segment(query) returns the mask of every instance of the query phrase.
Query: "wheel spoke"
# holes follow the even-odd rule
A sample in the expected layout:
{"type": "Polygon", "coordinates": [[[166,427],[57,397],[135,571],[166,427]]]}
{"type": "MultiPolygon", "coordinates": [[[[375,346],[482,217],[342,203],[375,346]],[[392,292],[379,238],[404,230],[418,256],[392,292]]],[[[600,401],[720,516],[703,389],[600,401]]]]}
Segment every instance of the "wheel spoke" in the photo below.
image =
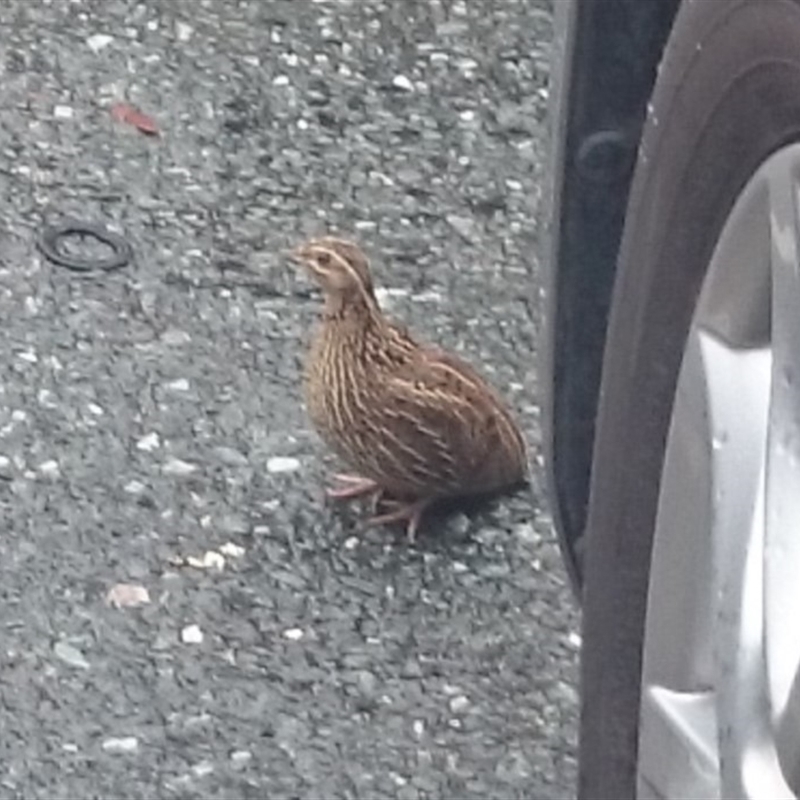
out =
{"type": "Polygon", "coordinates": [[[767,173],[771,235],[772,331],[773,364],[766,472],[764,617],[767,671],[770,709],[783,769],[797,788],[800,783],[800,692],[797,687],[800,664],[800,641],[796,615],[800,609],[800,312],[800,264],[798,260],[798,182],[796,160],[772,161],[767,173]]]}
{"type": "Polygon", "coordinates": [[[658,758],[651,760],[646,770],[640,769],[639,799],[645,796],[656,798],[715,798],[720,796],[715,704],[713,692],[684,693],[671,691],[660,686],[651,686],[642,697],[642,729],[640,739],[642,753],[658,753],[658,758]]]}
{"type": "Polygon", "coordinates": [[[722,771],[717,773],[721,795],[746,798],[763,796],[757,787],[751,787],[739,769],[752,745],[752,732],[763,724],[758,702],[763,694],[763,669],[761,612],[761,558],[763,526],[762,482],[771,361],[770,349],[735,350],[710,334],[699,333],[706,373],[713,447],[713,513],[710,527],[714,567],[708,574],[714,597],[714,676],[708,683],[714,687],[718,730],[725,732],[718,743],[722,771]]]}

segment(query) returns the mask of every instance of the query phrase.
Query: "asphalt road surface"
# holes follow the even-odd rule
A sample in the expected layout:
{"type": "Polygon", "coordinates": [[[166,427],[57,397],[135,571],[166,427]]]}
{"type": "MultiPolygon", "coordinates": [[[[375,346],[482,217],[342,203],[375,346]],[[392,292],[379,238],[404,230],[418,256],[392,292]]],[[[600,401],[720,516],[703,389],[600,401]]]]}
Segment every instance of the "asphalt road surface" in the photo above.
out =
{"type": "MultiPolygon", "coordinates": [[[[0,5],[0,314],[3,324],[0,405],[0,798],[565,798],[571,795],[575,768],[577,614],[559,558],[542,485],[536,354],[541,312],[539,292],[544,134],[551,14],[545,0],[282,2],[275,0],[4,0],[0,5]],[[526,429],[534,465],[533,491],[428,526],[415,547],[398,530],[360,531],[358,509],[339,511],[323,502],[325,479],[337,467],[309,426],[301,403],[299,369],[319,300],[284,254],[307,235],[331,230],[358,236],[372,256],[384,306],[421,335],[464,353],[506,392],[526,429]],[[45,261],[34,244],[43,227],[70,216],[104,223],[132,242],[136,261],[116,272],[81,275],[45,261]],[[124,101],[149,116],[161,135],[149,135],[116,106],[124,101]]],[[[72,243],[85,254],[98,244],[72,243]]]]}

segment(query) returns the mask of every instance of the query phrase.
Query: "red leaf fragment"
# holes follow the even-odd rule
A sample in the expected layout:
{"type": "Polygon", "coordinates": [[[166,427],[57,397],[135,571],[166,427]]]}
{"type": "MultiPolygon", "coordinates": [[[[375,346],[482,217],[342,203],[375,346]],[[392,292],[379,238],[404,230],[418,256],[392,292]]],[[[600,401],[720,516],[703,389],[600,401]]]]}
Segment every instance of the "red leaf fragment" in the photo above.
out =
{"type": "Polygon", "coordinates": [[[149,135],[154,136],[159,135],[159,129],[153,118],[145,114],[133,106],[127,103],[120,102],[114,104],[111,108],[111,115],[116,121],[125,123],[133,126],[143,133],[149,135]]]}

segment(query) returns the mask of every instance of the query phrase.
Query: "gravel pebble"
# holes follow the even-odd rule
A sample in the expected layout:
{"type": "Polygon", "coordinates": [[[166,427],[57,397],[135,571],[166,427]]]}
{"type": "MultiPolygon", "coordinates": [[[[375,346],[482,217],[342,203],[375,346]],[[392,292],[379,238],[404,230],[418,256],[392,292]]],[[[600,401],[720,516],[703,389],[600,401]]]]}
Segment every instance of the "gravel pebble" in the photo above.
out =
{"type": "Polygon", "coordinates": [[[53,649],[55,654],[61,661],[70,666],[82,669],[90,669],[91,665],[80,650],[68,643],[63,641],[56,642],[53,649]]]}
{"type": "Polygon", "coordinates": [[[469,701],[467,697],[463,695],[459,695],[450,699],[449,706],[451,713],[460,713],[466,710],[469,705],[469,701]]]}
{"type": "Polygon", "coordinates": [[[196,465],[177,458],[171,458],[162,466],[162,472],[167,475],[178,476],[186,476],[194,473],[197,469],[196,465]]]}
{"type": "Polygon", "coordinates": [[[152,432],[142,437],[136,444],[137,449],[146,452],[150,452],[160,447],[160,438],[157,432],[152,432]]]}
{"type": "Polygon", "coordinates": [[[38,469],[42,476],[48,478],[52,478],[57,477],[60,473],[60,464],[55,460],[48,460],[39,464],[38,469]]]}
{"type": "Polygon", "coordinates": [[[230,753],[230,758],[233,763],[239,765],[245,764],[252,760],[252,753],[247,750],[237,750],[230,753]]]}
{"type": "Polygon", "coordinates": [[[90,49],[96,53],[104,49],[114,41],[114,37],[106,34],[102,34],[98,33],[89,37],[86,42],[90,49]]]}
{"type": "Polygon", "coordinates": [[[214,765],[208,761],[203,761],[196,764],[192,765],[191,769],[193,774],[197,777],[200,778],[206,777],[214,772],[214,765]]]}
{"type": "Polygon", "coordinates": [[[298,470],[300,467],[300,462],[298,459],[291,457],[272,457],[267,462],[266,466],[268,472],[275,473],[292,472],[298,470]]]}
{"type": "Polygon", "coordinates": [[[413,83],[404,75],[396,75],[392,80],[392,85],[396,88],[405,91],[413,91],[414,87],[413,83]]]}
{"type": "Polygon", "coordinates": [[[221,553],[214,551],[206,551],[201,558],[190,556],[186,557],[186,564],[197,569],[211,569],[220,571],[224,569],[225,565],[225,558],[221,553]]]}
{"type": "Polygon", "coordinates": [[[186,644],[199,644],[203,642],[204,636],[202,631],[199,626],[195,624],[192,624],[185,627],[181,630],[181,641],[186,644]]]}
{"type": "Polygon", "coordinates": [[[110,605],[118,608],[129,607],[134,607],[147,604],[151,601],[148,590],[144,586],[133,584],[120,583],[113,586],[106,595],[106,602],[110,605]]]}
{"type": "Polygon", "coordinates": [[[111,753],[122,754],[132,753],[138,750],[138,740],[135,736],[118,737],[109,738],[103,741],[102,748],[105,752],[111,753]]]}
{"type": "Polygon", "coordinates": [[[214,454],[225,464],[229,466],[238,467],[248,466],[248,459],[244,454],[234,448],[226,446],[219,446],[214,449],[214,454]]]}
{"type": "Polygon", "coordinates": [[[227,542],[220,547],[220,552],[224,555],[233,558],[241,558],[245,553],[245,548],[231,542],[227,542]]]}

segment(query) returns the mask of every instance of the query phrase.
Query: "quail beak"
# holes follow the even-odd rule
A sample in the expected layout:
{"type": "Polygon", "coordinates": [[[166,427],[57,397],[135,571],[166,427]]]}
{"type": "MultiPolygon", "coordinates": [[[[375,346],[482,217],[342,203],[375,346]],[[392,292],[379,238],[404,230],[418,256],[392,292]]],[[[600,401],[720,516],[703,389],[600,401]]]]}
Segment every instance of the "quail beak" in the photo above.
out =
{"type": "Polygon", "coordinates": [[[314,260],[312,255],[310,246],[305,244],[289,251],[288,256],[293,262],[304,267],[304,271],[307,279],[311,279],[312,287],[314,292],[319,290],[316,280],[312,280],[315,276],[314,264],[314,260]]]}
{"type": "Polygon", "coordinates": [[[304,266],[306,272],[313,272],[313,259],[311,255],[309,246],[306,244],[293,249],[288,253],[288,257],[296,264],[304,266]]]}
{"type": "Polygon", "coordinates": [[[307,264],[309,260],[308,245],[303,245],[291,250],[288,255],[290,259],[298,263],[307,264]]]}

